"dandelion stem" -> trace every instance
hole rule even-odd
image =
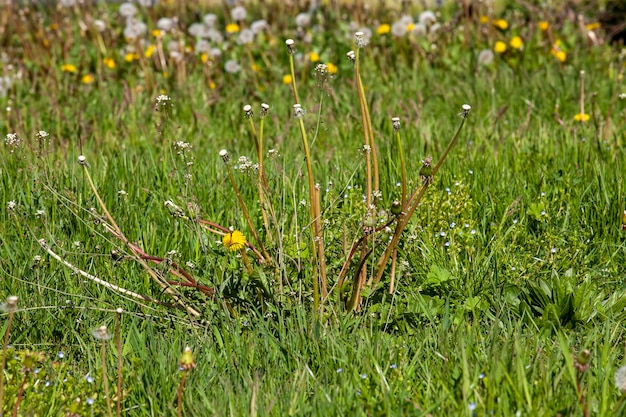
[[[122,387],[122,355],[121,332],[121,317],[122,309],[118,308],[116,312],[116,335],[117,359],[117,396],[116,400],[117,412],[117,417],[121,417],[121,409]]]
[[[396,132],[396,137],[401,166],[401,206],[404,208],[406,204],[407,187],[405,159],[404,157],[402,144],[401,139],[399,128]]]
[[[15,311],[15,309],[11,309],[9,312],[9,317],[6,330],[3,341],[2,354],[0,365],[0,417],[4,415],[3,411],[4,397],[4,372],[6,364],[6,359],[7,347]]]
[[[290,53],[289,56],[290,70],[292,81],[291,83],[294,96],[296,104],[301,104],[299,98],[296,82],[295,73],[294,58],[292,53]]]
[[[186,379],[188,371],[184,370],[182,374],[181,382],[180,383],[177,392],[177,415],[178,417],[182,417],[182,408],[183,392]]]
[[[102,375],[107,406],[107,412],[109,417],[112,417],[112,407],[110,395],[109,390],[108,380],[106,366],[106,338],[103,337],[101,347],[101,359]]]

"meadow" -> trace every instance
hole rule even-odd
[[[0,240],[1,357],[0,366],[0,416],[207,416],[211,415],[606,416],[626,415],[626,195],[624,182],[626,133],[626,50],[605,18],[611,1],[591,7],[585,2],[424,2],[352,4],[348,2],[226,2],[216,5],[171,0],[113,4],[61,0],[56,4],[8,4],[0,6]]]

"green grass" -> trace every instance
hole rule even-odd
[[[441,9],[442,30],[429,39],[375,34],[378,22],[393,23],[400,16],[394,11],[380,11],[380,22],[356,7],[341,9],[375,31],[370,45],[360,51],[360,67],[378,150],[381,195],[375,213],[377,226],[386,222],[393,200],[400,198],[400,160],[390,117],[400,117],[410,193],[422,184],[418,174],[427,155],[437,160],[458,128],[460,106],[468,102],[473,108],[452,150],[403,233],[395,267],[395,292],[389,295],[390,267],[378,286],[364,285],[358,312],[346,308],[362,253],[352,259],[343,289],[335,285],[353,242],[364,234],[366,175],[361,118],[353,66],[344,54],[354,47],[348,22],[329,6],[316,12],[309,45],[301,40],[294,25],[295,8],[249,6],[246,24],[265,17],[273,27],[251,45],[221,44],[223,59],[204,65],[198,52],[186,51],[184,68],[169,59],[167,77],[157,57],[126,63],[120,49],[125,43],[116,6],[52,10],[24,9],[21,24],[0,36],[7,58],[0,71],[13,77],[13,85],[0,100],[2,135],[15,132],[25,141],[20,147],[0,146],[0,298],[18,295],[6,357],[3,413],[9,415],[18,401],[17,415],[108,415],[100,357],[102,343],[91,335],[103,323],[114,336],[117,308],[123,308],[120,328],[123,370],[122,416],[175,415],[182,372],[178,369],[184,347],[191,346],[196,367],[188,372],[184,387],[183,415],[444,415],[611,416],[623,414],[624,395],[614,384],[615,371],[624,364],[626,307],[624,209],[626,100],[620,99],[623,46],[589,45],[577,23],[501,1],[493,18],[506,18],[511,27],[503,32],[480,22],[481,8],[471,20],[451,23],[459,11],[454,4]],[[220,236],[202,229],[193,216],[242,231],[255,244],[218,152],[227,148],[232,166],[244,155],[256,163],[256,150],[242,106],[252,104],[256,126],[261,102],[271,105],[264,132],[265,151],[277,148],[279,155],[265,159],[270,201],[274,211],[269,234],[264,229],[255,174],[234,172],[238,187],[275,265],[257,265],[253,251],[246,251],[255,271],[249,274],[239,253],[225,250]],[[330,297],[318,311],[314,307],[308,181],[291,86],[281,83],[290,68],[284,40],[293,36],[304,61],[296,60],[296,75],[315,178],[319,182]],[[126,237],[152,256],[172,260],[216,293],[211,297],[193,287],[173,286],[182,304],[200,312],[199,318],[184,312],[133,257],[132,251],[103,226],[109,222],[89,185],[87,171],[111,215]],[[207,12],[165,3],[139,13],[153,30],[157,17],[178,15],[183,29]],[[154,303],[119,294],[80,275],[51,256],[37,243],[40,238],[65,261],[100,279],[161,302]],[[524,50],[509,50],[486,66],[477,62],[479,52],[518,34],[524,39]],[[95,32],[80,33],[77,15],[105,19],[112,29],[102,37],[108,52],[102,55]],[[117,337],[106,342],[107,377],[115,414],[117,394]],[[314,51],[339,69],[322,89],[306,54]],[[372,278],[387,237],[380,235],[364,264],[366,276]],[[170,112],[155,111],[156,96],[167,93],[174,105]],[[585,70],[585,123],[580,123],[580,71]],[[237,75],[223,71],[224,61],[233,58],[243,67]],[[550,51],[558,38],[568,58],[560,63]],[[42,156],[35,133],[41,129],[51,133]],[[165,203],[171,199],[187,217],[172,216]],[[190,143],[192,149],[179,156],[175,141]],[[151,264],[158,275],[168,270],[167,260]],[[104,57],[113,57],[118,65],[110,70],[101,65]],[[64,63],[78,65],[77,73],[61,72]],[[217,9],[222,29],[229,20],[223,9]],[[1,335],[7,332],[9,312],[2,315]],[[537,29],[538,21],[549,21],[549,33]],[[91,85],[80,81],[87,72],[96,78]],[[85,155],[89,171],[78,164],[78,155]],[[180,38],[192,46],[196,40],[183,33]],[[586,349],[590,355],[587,365],[580,357]],[[163,44],[179,35],[167,34]]]

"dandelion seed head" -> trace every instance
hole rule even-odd
[[[245,7],[241,6],[237,6],[231,10],[231,16],[232,20],[237,21],[242,21],[246,19],[247,13]]]
[[[308,13],[304,13],[304,12],[298,14],[295,19],[295,22],[298,27],[305,28],[310,26],[311,22],[311,15]]]
[[[367,46],[367,40],[364,33],[365,32],[359,31],[354,34],[354,38],[355,46],[358,48],[363,48],[363,47]]]
[[[105,341],[109,340],[113,337],[112,336],[108,331],[107,325],[103,325],[91,331],[93,337],[97,340],[101,341]]]

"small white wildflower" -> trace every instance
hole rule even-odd
[[[169,104],[171,105],[171,99],[169,96],[165,95],[159,95],[156,99],[157,105],[159,105],[163,106]]]
[[[395,22],[394,22],[391,27],[391,33],[396,37],[402,37],[406,35],[408,31],[408,29],[407,24],[400,20]]]
[[[109,340],[113,337],[112,336],[108,331],[106,324],[95,329],[91,332],[93,337],[97,340],[101,341],[105,341]]]
[[[277,149],[270,149],[269,151],[268,149],[267,156],[269,158],[275,158],[279,156],[279,153]]]
[[[45,215],[45,211],[43,210],[38,210],[35,212],[35,216],[38,218],[44,217]]]
[[[186,265],[186,267],[190,269],[194,269],[196,266],[193,262],[189,261],[187,261],[185,265]]]
[[[137,9],[134,4],[133,4],[129,2],[125,2],[125,3],[120,4],[120,8],[119,11],[121,16],[122,14],[122,17],[132,17],[137,14]]]
[[[15,209],[17,205],[16,201],[12,200],[8,202],[7,206],[7,210],[11,211]]]
[[[5,140],[5,144],[10,147],[14,148],[20,146],[22,143],[22,139],[15,133],[10,133],[6,135]],[[13,152],[13,150],[10,151]]]
[[[394,131],[399,131],[401,126],[400,122],[400,118],[398,117],[392,117],[392,119],[391,119]]]
[[[426,35],[427,33],[427,28],[424,24],[420,23],[416,23],[413,27],[411,34],[417,37],[422,37]]]
[[[623,393],[626,393],[626,366],[622,366],[616,371],[615,376],[614,378],[616,387]]]
[[[352,51],[347,52],[346,55],[349,60],[353,62],[355,62],[356,58],[356,56],[355,52],[351,50]]]
[[[203,20],[204,25],[208,28],[213,28],[216,24],[218,20],[218,16],[212,13],[211,13],[204,15]]]
[[[435,14],[431,11],[430,10],[426,10],[420,14],[418,19],[420,23],[426,26],[429,26],[435,23],[437,19]]]
[[[128,195],[126,191],[122,189],[123,190],[120,190],[117,192],[118,196],[126,196]]]
[[[260,19],[262,20],[257,20],[251,23],[250,28],[253,32],[255,34],[261,33],[265,30],[269,29],[269,25],[266,20]]]
[[[246,9],[242,6],[237,6],[231,10],[231,16],[232,20],[237,21],[242,21],[246,19],[247,13]]]
[[[236,60],[227,60],[224,65],[224,68],[226,72],[233,74],[235,74],[239,72],[241,68],[239,64]]]
[[[479,52],[478,57],[478,64],[487,66],[491,64],[494,60],[494,54],[492,50],[490,49],[484,49]]]
[[[305,111],[300,104],[295,104],[293,105],[294,113],[294,117],[297,118],[302,118],[305,114],[306,113]]]
[[[261,103],[261,107],[260,116],[262,117],[266,116],[269,112],[270,106],[266,103]]]
[[[367,40],[365,36],[364,32],[360,31],[357,31],[354,36],[355,46],[358,48],[362,48],[366,46],[367,46]]]
[[[171,18],[165,17],[161,17],[157,22],[157,28],[165,32],[169,32],[173,30],[176,24],[175,20]]]
[[[254,39],[254,32],[250,29],[245,28],[240,31],[238,36],[237,39],[237,44],[242,45],[251,44]]]
[[[245,114],[246,117],[252,117],[253,115],[252,105],[247,104],[243,106],[243,110]]]
[[[303,13],[305,12],[301,13],[300,13],[296,16],[295,21],[297,26],[303,28],[309,27],[311,23],[311,15],[308,13]]]
[[[622,100],[626,99],[626,93],[620,93],[618,97]]]
[[[468,117],[471,110],[471,106],[467,104],[464,104],[463,103],[461,112],[458,114],[464,119]]]

